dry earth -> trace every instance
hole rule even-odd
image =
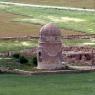
[[[12,20],[16,18],[17,18],[21,17],[13,14],[8,13],[0,12],[0,37],[3,37],[8,36],[6,37],[11,36],[18,36],[31,35],[35,36],[38,35],[38,32],[41,26],[37,25],[29,24],[21,23],[13,22]]]

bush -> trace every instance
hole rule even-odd
[[[69,67],[69,66],[66,65],[65,68],[67,70],[71,69]]]
[[[35,66],[37,66],[37,58],[38,57],[34,56],[32,58],[32,64]]]
[[[32,56],[32,59],[31,57],[30,61],[25,57],[20,55],[19,53],[15,53],[13,56],[13,58],[15,58],[17,62],[19,62],[21,64],[30,65],[37,66],[37,57],[36,56]],[[31,63],[32,63],[32,64],[31,65]]]
[[[14,55],[13,53],[13,57],[17,59],[21,58],[20,57],[20,54],[19,53],[15,53]]]
[[[22,64],[24,64],[28,63],[28,61],[24,56],[20,56],[19,58],[19,62]]]

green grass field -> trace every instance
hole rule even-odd
[[[0,41],[0,52],[7,51],[13,51],[11,50],[16,51],[23,50],[23,49],[35,47],[38,45],[38,41],[34,39],[30,41],[11,41],[13,40],[5,41]]]
[[[43,76],[44,75],[33,76],[29,77],[16,75],[8,74],[0,74],[0,95],[95,95],[95,73],[85,73],[81,74],[65,74],[61,75],[63,74],[51,75],[45,75]]]
[[[17,51],[30,48],[35,47],[39,46],[38,45],[38,39],[32,39],[34,40],[26,41],[10,41],[12,40],[6,41],[0,41],[0,52],[9,51]],[[83,45],[89,45],[95,47],[95,41],[91,41],[90,39],[71,39],[73,40],[69,39],[71,40],[67,39],[62,39],[62,41],[63,45],[72,46],[76,46],[80,45],[78,46]],[[90,43],[92,44],[89,44]]]
[[[91,41],[90,39],[65,39],[63,40],[63,44],[64,44],[68,46],[81,46],[88,45],[95,47],[95,41]],[[89,43],[90,43],[91,44],[89,44]]]
[[[27,17],[23,18],[16,18],[11,21],[26,23],[31,23],[37,25],[43,25],[50,22],[56,23],[60,28],[72,30],[77,31],[89,33],[95,33],[95,12],[76,11],[64,10],[65,9],[61,10],[57,9],[45,8],[41,8],[31,7],[33,8],[27,7],[21,7],[15,6],[11,6],[5,9],[4,10],[11,13],[19,15],[23,15]]]

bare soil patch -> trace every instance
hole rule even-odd
[[[30,24],[22,23],[13,22],[12,20],[15,18],[21,17],[13,14],[3,12],[1,13],[0,14],[0,37],[5,37],[6,35],[6,37],[10,36],[14,37],[15,36],[20,36],[31,35],[35,36],[38,35],[38,32],[41,26],[37,25]]]

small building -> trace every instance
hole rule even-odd
[[[63,67],[62,63],[63,59],[62,54],[62,47],[61,36],[61,32],[59,28],[55,25],[51,23],[45,25],[41,28],[40,33],[39,44],[37,52],[37,56],[38,64],[37,68],[40,69],[59,69]]]

